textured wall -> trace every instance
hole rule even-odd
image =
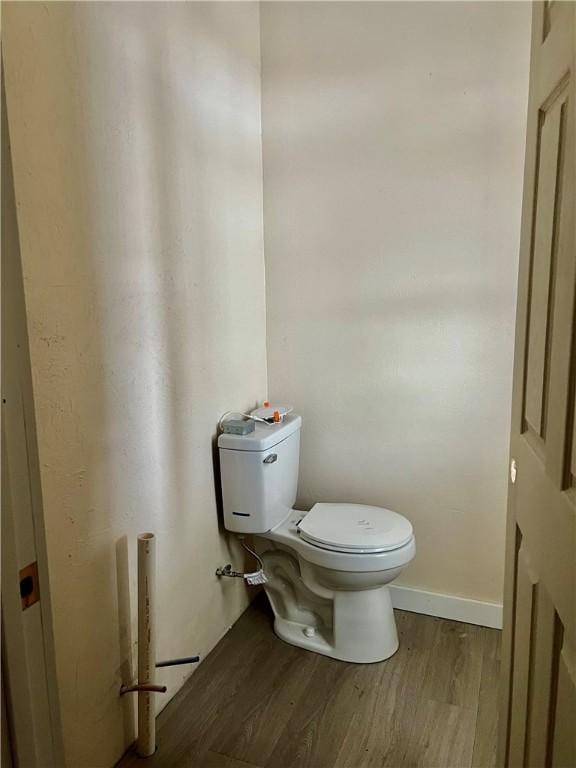
[[[132,697],[118,698],[122,672],[127,674],[135,639],[135,535],[142,530],[156,531],[158,539],[158,655],[169,658],[199,652],[205,655],[248,603],[242,584],[217,582],[214,566],[231,559],[217,522],[211,442],[219,415],[231,407],[246,407],[266,395],[265,327],[260,124],[259,11],[255,3],[86,3],[8,3],[3,6],[3,50],[39,432],[39,442],[67,761],[70,768],[110,767],[133,737]],[[173,695],[191,669],[185,666],[159,673]],[[128,616],[128,569],[131,573],[132,621]]]
[[[303,416],[299,502],[304,508],[317,501],[349,501],[389,506],[413,520],[419,552],[400,582],[420,588],[497,602],[501,600],[515,297],[527,91],[530,9],[526,3],[455,3],[264,3],[262,9],[263,136],[269,395],[293,403]]]

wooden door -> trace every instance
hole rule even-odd
[[[57,686],[46,546],[37,446],[24,291],[3,72],[0,84],[1,202],[1,387],[2,393],[1,446],[1,586],[2,704],[7,704],[7,718],[2,720],[3,735],[9,724],[10,746],[14,764],[22,768],[60,768],[64,765]],[[8,744],[2,739],[2,768],[5,763]]]
[[[533,5],[532,46],[514,374],[503,650],[503,690],[498,765],[575,768],[576,762],[576,447],[575,392],[576,375],[575,292],[576,280],[575,187],[576,4],[572,2],[547,2]]]

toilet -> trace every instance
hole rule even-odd
[[[358,663],[373,663],[389,658],[398,649],[398,638],[388,585],[415,556],[415,543],[412,524],[402,515],[380,507],[342,503],[316,503],[309,512],[294,510],[298,481],[301,416],[291,413],[278,424],[256,423],[254,431],[244,435],[222,433],[218,439],[225,526],[228,531],[241,535],[252,535],[267,578],[264,587],[274,613],[275,633],[288,643],[341,660]]]

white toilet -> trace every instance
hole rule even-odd
[[[255,431],[247,435],[221,434],[218,439],[226,530],[240,534],[252,534],[268,580],[265,589],[275,615],[275,630],[278,636],[292,644],[345,661],[361,663],[377,662],[390,657],[398,649],[398,638],[389,591],[387,586],[415,556],[415,543],[412,526],[404,516],[383,508],[345,503],[318,503],[307,513],[293,509],[297,490],[301,417],[290,413],[279,425],[256,424]]]

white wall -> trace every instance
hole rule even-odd
[[[211,442],[219,416],[230,407],[247,407],[266,395],[266,370],[260,114],[259,9],[256,3],[87,3],[14,3],[3,6],[3,50],[39,433],[39,443],[67,762],[71,768],[110,767],[133,737],[132,698],[118,699],[122,673],[127,674],[135,638],[135,534],[154,530],[158,538],[158,656],[205,655],[248,603],[242,584],[217,582],[214,567],[231,559],[217,523]],[[158,674],[173,695],[191,669],[182,666]],[[131,572],[132,622],[127,617],[127,568]]]
[[[387,506],[408,516],[414,524],[419,552],[400,582],[424,589],[497,602],[501,601],[515,297],[527,89],[530,10],[525,3],[264,3],[262,9],[263,134],[269,397],[293,403],[303,416],[299,502],[304,509],[316,501],[349,501]]]

